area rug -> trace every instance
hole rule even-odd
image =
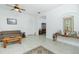
[[[25,54],[56,54],[50,51],[44,47],[43,46],[39,46],[39,47],[33,49],[29,51],[24,53]]]

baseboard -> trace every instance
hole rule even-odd
[[[29,35],[25,35],[28,36],[33,36],[35,34],[27,34]]]

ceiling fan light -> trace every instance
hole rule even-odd
[[[15,9],[15,11],[19,11],[19,9]]]

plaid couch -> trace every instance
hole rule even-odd
[[[10,31],[1,31],[0,34],[0,40],[1,42],[3,38],[6,37],[16,37],[17,35],[22,36],[22,32],[19,30],[14,30]]]

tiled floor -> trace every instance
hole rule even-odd
[[[64,37],[58,36],[58,41],[62,41],[61,42],[73,45],[79,47],[79,39],[75,38],[68,37]]]
[[[3,48],[2,45],[1,41],[0,44],[0,54],[22,54],[28,51],[30,51],[30,50],[35,48],[41,45],[42,46],[53,52],[57,54],[78,54],[79,52],[79,47],[78,46],[74,46],[70,44],[64,43],[62,42],[63,38],[62,40],[63,37],[59,37],[58,40],[59,41],[53,41],[50,39],[46,39],[45,36],[28,36],[27,38],[23,39],[22,40],[22,44],[17,44],[19,43],[14,44],[10,44],[6,47],[8,48]],[[65,39],[65,38],[64,37],[64,39]],[[78,42],[78,41],[77,40],[77,42]]]

